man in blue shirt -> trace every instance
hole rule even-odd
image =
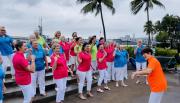
[[[35,66],[36,68],[35,73],[32,74],[32,84],[34,88],[34,97],[36,94],[36,86],[37,84],[36,83],[40,84],[39,85],[40,93],[42,96],[46,96],[45,87],[45,65],[47,70],[48,68],[48,62],[46,56],[46,54],[43,48],[40,44],[39,45],[37,40],[33,40],[32,42],[32,46],[31,50],[32,48],[32,53],[35,57]],[[30,51],[29,53],[31,53]]]
[[[146,69],[147,65],[147,61],[145,59],[142,54],[142,50],[145,48],[142,44],[142,40],[140,38],[137,42],[137,46],[134,51],[135,57],[136,55],[135,61],[136,59],[136,70],[139,71],[143,69]],[[140,81],[138,78],[136,82],[137,84],[140,83]]]
[[[5,73],[8,66],[9,67],[10,65],[11,69],[12,79],[14,79],[14,69],[12,64],[13,50],[12,46],[14,45],[14,42],[12,38],[6,34],[6,30],[5,27],[0,26],[0,52],[2,56],[3,61],[4,61],[2,65]]]

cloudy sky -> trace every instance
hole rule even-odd
[[[95,35],[102,36],[102,28],[100,16],[94,16],[94,14],[90,14],[84,15],[80,11],[84,4],[77,4],[76,0],[0,0],[0,25],[6,26],[9,35],[20,35],[27,36],[33,33],[33,31],[37,29],[39,22],[40,17],[44,18],[43,19],[44,34],[51,36],[53,36],[55,31],[59,30],[65,35],[69,37],[73,31],[77,31],[79,35],[86,38],[91,35]],[[146,14],[143,10],[137,15],[133,15],[130,11],[130,7],[129,2],[132,0],[114,0],[114,7],[116,8],[116,12],[113,16],[111,13],[106,7],[103,7],[105,23],[106,27],[107,35],[108,38],[113,38],[122,37],[126,35],[131,35],[135,34],[137,38],[138,37],[143,37],[147,36],[143,32],[143,26],[146,20]],[[150,11],[150,17],[153,22],[159,20],[168,13],[180,16],[180,10],[179,3],[180,5],[180,0],[160,0],[166,7],[166,9],[162,9],[157,7]]]

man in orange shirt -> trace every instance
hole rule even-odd
[[[161,103],[161,100],[164,93],[167,89],[167,81],[164,74],[160,63],[156,58],[152,56],[153,51],[149,48],[144,48],[146,49],[143,49],[142,53],[145,58],[148,62],[148,64],[147,68],[142,70],[143,71],[137,71],[132,73],[131,77],[133,80],[136,76],[147,75],[148,75],[148,81],[151,91],[150,97],[149,99],[149,103]]]

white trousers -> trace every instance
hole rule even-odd
[[[149,101],[148,103],[161,103],[161,102],[164,92],[151,92],[150,96]]]
[[[79,72],[77,73],[79,78],[78,89],[79,89],[79,93],[82,93],[83,91],[84,84],[85,82],[85,78],[87,81],[87,91],[91,91],[92,81],[92,70],[90,70],[86,72],[77,71]]]
[[[108,73],[106,69],[102,70],[99,70],[99,75],[98,86],[102,86],[101,85],[104,79],[104,83],[107,84],[108,77]]]
[[[136,70],[138,71],[144,69],[146,69],[147,65],[147,63],[145,62],[139,63],[141,62],[136,62]]]
[[[109,75],[108,78],[109,82],[111,80],[113,80],[115,79],[114,75],[115,76],[114,63],[115,62],[107,62],[108,69],[107,67],[108,75]]]
[[[91,61],[91,64],[93,72],[94,74],[97,70],[97,61]]]
[[[125,78],[128,79],[128,72],[127,63],[124,68],[125,70]]]
[[[2,99],[1,101],[0,99],[0,103],[3,103]]]
[[[24,98],[23,103],[30,103],[32,99],[33,95],[32,89],[33,90],[32,84],[28,84],[30,85],[19,85],[23,93]]]
[[[11,73],[14,77],[15,72],[14,69],[12,62],[13,54],[6,56],[2,56],[3,63],[2,64],[4,72],[6,73],[7,69],[8,66],[9,68],[9,65],[11,69]]]
[[[40,95],[41,94],[45,94],[45,70],[40,70],[42,71],[35,71],[37,72],[30,74],[32,75],[32,79],[33,93],[34,97],[36,94],[36,89],[38,84],[39,86]]]
[[[125,67],[126,66],[122,67],[115,68],[115,72],[116,76],[115,74],[116,80],[117,81],[124,80],[124,79],[126,75],[126,72]]]
[[[66,89],[67,77],[60,79],[56,79],[54,80],[56,84],[58,89],[57,92],[56,98],[56,102],[60,102],[64,100],[65,93]]]

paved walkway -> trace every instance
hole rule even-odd
[[[135,81],[134,81],[130,79],[127,81],[126,82],[129,86],[125,88],[123,87],[115,87],[115,83],[114,82],[110,83],[110,85],[111,91],[107,91],[104,93],[98,93],[96,92],[96,88],[93,88],[93,92],[94,96],[93,98],[89,98],[86,100],[81,100],[78,98],[78,94],[66,97],[65,99],[65,103],[148,103],[149,95],[150,93],[149,88],[147,85],[143,84],[135,84]],[[168,90],[165,94],[163,98],[163,99],[162,103],[180,103],[180,85],[179,81],[177,77],[177,75],[171,74],[166,74],[168,81],[169,85]],[[51,102],[54,103],[56,102]]]

